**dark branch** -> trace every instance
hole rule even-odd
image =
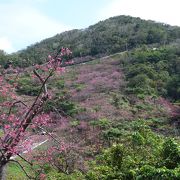
[[[50,133],[45,129],[40,126],[37,127],[39,128],[44,131],[45,131],[47,135],[51,137],[57,144],[58,142],[58,145],[61,145],[61,143],[58,139],[57,141],[57,138],[56,138]]]
[[[14,102],[11,106],[9,110],[8,116],[9,115],[10,115],[13,107],[17,104],[21,104],[25,106],[26,107],[28,106],[23,102],[19,100],[19,101]]]
[[[33,166],[33,164],[27,160],[19,154],[16,155],[19,156],[19,157],[30,165]]]

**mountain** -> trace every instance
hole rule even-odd
[[[129,92],[134,94],[155,95],[167,97],[171,98],[173,100],[178,101],[180,97],[179,85],[180,81],[179,75],[180,69],[179,56],[180,58],[180,27],[172,26],[165,24],[152,21],[148,21],[128,16],[116,16],[100,22],[85,29],[68,31],[57,35],[30,46],[23,50],[11,55],[6,55],[0,50],[0,64],[8,69],[9,63],[13,63],[15,66],[26,67],[36,64],[44,64],[48,55],[51,54],[63,46],[71,49],[73,53],[72,57],[75,63],[89,61],[98,57],[126,51],[128,52],[124,61],[124,70],[128,83],[127,87]]]
[[[100,22],[85,29],[76,29],[58,34],[53,37],[44,40],[40,42],[30,46],[25,49],[18,52],[10,56],[9,59],[12,59],[16,65],[22,66],[27,66],[31,65],[35,63],[42,64],[46,59],[47,55],[53,52],[58,48],[63,46],[71,49],[73,53],[73,57],[97,56],[101,56],[123,51],[127,50],[144,45],[148,45],[157,46],[164,45],[180,40],[180,27],[172,26],[166,24],[143,20],[142,19],[128,16],[116,16]]]

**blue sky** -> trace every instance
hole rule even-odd
[[[8,53],[14,52],[41,40],[50,37],[67,30],[78,28],[85,28],[101,20],[117,15],[130,15],[136,17],[140,17],[144,19],[149,19],[174,25],[180,26],[180,13],[179,9],[180,5],[180,0],[0,0],[0,21],[1,25],[0,32],[0,49],[4,50]]]

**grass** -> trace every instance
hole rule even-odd
[[[72,86],[75,90],[76,88],[76,91],[80,91],[86,87],[86,85],[85,84],[81,84],[73,83]]]
[[[14,162],[10,162],[7,167],[7,180],[27,180],[29,179],[18,164]],[[24,161],[21,160],[17,158],[16,161],[17,161],[23,166],[25,170],[28,175],[33,175],[35,174],[35,170],[33,173],[33,170],[32,170],[30,165]]]
[[[7,180],[28,180],[30,179],[26,176],[25,171],[27,173],[29,176],[34,177],[36,176],[38,169],[40,169],[40,168],[34,160],[33,165],[32,167],[30,164],[18,157],[15,160],[19,162],[23,167],[23,169],[24,167],[25,173],[22,169],[18,164],[19,163],[13,162],[8,163],[7,168]],[[47,149],[47,145],[46,143],[36,148],[33,152],[38,153],[38,151],[42,151],[46,149]],[[26,158],[25,156],[24,158]]]

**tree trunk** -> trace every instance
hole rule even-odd
[[[6,180],[6,165],[2,165],[1,167],[0,165],[0,180]]]

